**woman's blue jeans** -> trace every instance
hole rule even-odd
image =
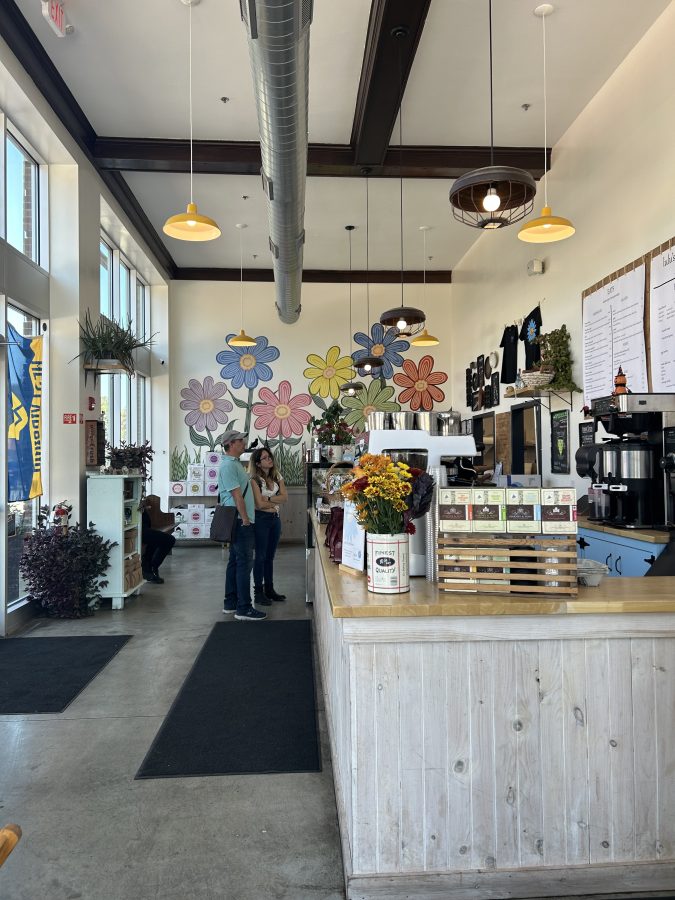
[[[254,582],[256,589],[263,589],[263,582],[266,587],[272,587],[274,582],[273,573],[273,562],[281,532],[280,516],[275,513],[256,510],[254,527],[255,531],[255,555],[253,568]]]

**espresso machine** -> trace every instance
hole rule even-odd
[[[675,423],[675,394],[622,394],[591,400],[591,414],[595,421],[596,435],[600,423],[609,437],[599,442],[580,447],[575,456],[577,473],[582,477],[590,477],[592,482],[589,494],[589,518],[615,527],[645,529],[667,527],[665,496],[668,492],[664,483],[670,477],[666,471],[664,436]],[[659,464],[665,470],[662,476]]]

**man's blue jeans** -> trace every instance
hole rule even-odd
[[[235,521],[230,548],[225,580],[225,607],[232,609],[236,607],[236,612],[241,613],[250,608],[252,604],[250,593],[250,576],[253,565],[253,558],[255,539],[253,525],[245,526],[238,517]]]
[[[275,513],[257,510],[254,527],[255,535],[255,558],[253,570],[255,589],[260,589],[264,586],[268,588],[273,587],[273,562],[281,532],[280,516]]]

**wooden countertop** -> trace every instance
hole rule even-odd
[[[670,533],[665,531],[614,528],[603,524],[599,522],[591,522],[585,517],[579,517],[578,522],[578,527],[617,536],[625,539],[629,539],[651,543],[662,544],[667,544],[670,540]]]
[[[519,597],[481,593],[450,593],[442,591],[422,577],[411,578],[411,591],[405,594],[376,594],[368,592],[365,573],[352,575],[344,572],[331,560],[324,544],[325,526],[319,525],[312,515],[317,553],[325,574],[333,617],[339,618],[462,616],[519,616],[632,613],[675,613],[675,579],[668,576],[643,578],[605,577],[598,587],[579,587],[578,595],[573,598],[549,598],[545,596]]]

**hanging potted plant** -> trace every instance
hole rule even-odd
[[[91,523],[87,526],[69,524],[71,506],[64,501],[53,508],[53,521],[49,521],[49,507],[41,507],[37,527],[25,538],[19,569],[26,582],[29,598],[36,609],[45,615],[63,618],[78,618],[93,615],[101,600],[100,590],[109,583],[103,579],[109,566],[110,551],[115,543],[103,539]]]
[[[100,315],[94,322],[88,309],[83,322],[79,322],[80,334],[83,350],[72,360],[82,358],[84,370],[94,371],[95,377],[102,372],[125,370],[131,377],[135,373],[134,351],[151,346],[154,342],[155,332],[148,339],[141,339],[133,332],[131,322],[125,327],[105,315]]]

